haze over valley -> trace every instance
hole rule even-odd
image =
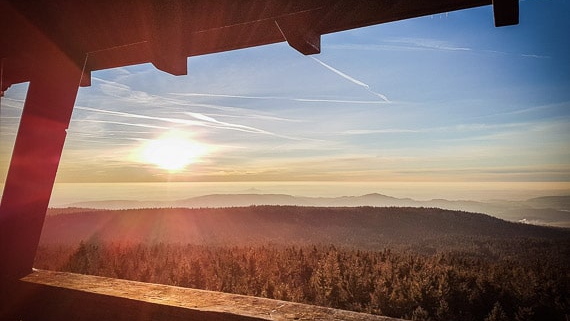
[[[200,208],[233,207],[256,205],[289,205],[327,207],[348,207],[363,206],[386,207],[416,207],[437,208],[482,213],[490,215],[506,220],[541,225],[547,225],[563,227],[570,227],[570,196],[544,196],[521,201],[507,201],[503,200],[477,201],[436,199],[420,201],[409,198],[398,198],[376,193],[359,196],[321,197],[311,197],[295,196],[284,194],[263,194],[254,190],[247,194],[212,194],[171,201],[148,200],[144,201],[132,200],[115,200],[76,202],[60,206],[60,208],[72,207],[79,208],[106,209],[164,208],[170,207],[177,208]],[[49,214],[55,214],[61,212],[56,209],[52,209]]]

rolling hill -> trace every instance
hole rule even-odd
[[[325,197],[305,197],[282,194],[267,194],[249,193],[247,194],[213,194],[166,202],[162,201],[116,200],[83,202],[68,204],[68,207],[104,209],[164,208],[169,207],[200,208],[231,207],[258,205],[288,205],[326,207],[348,207],[363,206],[386,207],[435,207],[444,209],[482,213],[510,221],[532,223],[538,225],[547,225],[563,227],[570,227],[570,196],[552,196],[535,198],[524,201],[506,201],[502,200],[484,201],[473,201],[436,199],[425,201],[420,201],[407,198],[397,198],[376,193],[359,196]],[[60,213],[66,209],[50,209],[51,214]]]
[[[189,209],[185,208],[130,209],[126,210],[80,210],[66,214],[47,216],[41,238],[41,244],[76,244],[82,241],[97,240],[107,242],[134,243],[178,243],[224,245],[256,245],[269,243],[290,245],[329,244],[370,249],[380,249],[390,246],[423,246],[430,242],[452,244],[460,240],[478,239],[551,238],[570,238],[570,230],[509,222],[481,214],[430,208],[396,207],[307,207],[293,206],[252,206],[246,207]]]

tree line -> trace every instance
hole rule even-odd
[[[567,268],[570,264],[570,248],[568,241],[536,239],[509,240],[463,240],[474,245],[460,249],[439,250],[429,253],[407,249],[366,250],[330,245],[289,245],[223,246],[183,244],[110,243],[93,241],[80,243],[77,247],[51,245],[40,247],[36,260],[36,267],[40,268],[103,276],[278,299],[415,320],[519,320],[568,320],[570,316],[570,274]]]

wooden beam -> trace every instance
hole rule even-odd
[[[59,162],[82,73],[75,63],[55,48],[51,55],[41,57],[41,63],[36,64],[29,86],[9,168],[0,205],[0,285],[0,299],[4,296],[10,296],[9,284],[31,272],[46,212],[49,202]]]
[[[152,9],[147,11],[152,27],[150,31],[150,42],[153,54],[152,63],[159,70],[178,76],[187,74],[187,57],[184,51],[184,35],[187,31],[185,27],[186,3],[180,0],[165,1],[151,0],[150,5]]]
[[[317,11],[308,11],[302,13],[286,16],[275,20],[275,23],[281,33],[290,46],[305,55],[320,54],[320,34],[315,31],[313,23],[318,15]]]
[[[494,23],[496,27],[499,27],[513,25],[517,25],[519,22],[519,0],[493,0],[492,4],[493,8],[494,18]]]

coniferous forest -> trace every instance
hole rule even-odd
[[[327,224],[335,225],[334,232],[317,224],[312,226],[317,236],[324,230],[330,238],[285,242],[253,242],[249,244],[219,243],[225,232],[218,231],[217,243],[149,240],[147,236],[135,240],[102,237],[104,230],[97,231],[99,236],[85,239],[75,244],[43,240],[36,258],[36,268],[65,271],[272,298],[416,320],[567,320],[570,316],[570,239],[568,230],[538,228],[496,220],[505,227],[490,234],[478,230],[478,225],[488,230],[488,217],[475,215],[468,221],[469,213],[444,212],[440,216],[435,209],[414,209],[412,213],[433,218],[439,229],[427,231],[421,220],[410,221],[405,209],[345,208],[331,210]],[[333,222],[343,216],[343,223],[355,233],[371,238],[367,229],[355,230],[345,217],[355,211],[386,224],[385,214],[401,211],[402,226],[392,225],[391,229],[400,229],[404,237],[383,243],[378,238],[373,245],[337,238],[337,242],[324,243],[346,234]],[[318,208],[280,207],[254,207],[234,209],[224,209],[225,213],[259,212],[284,213],[292,209],[302,214],[294,216],[295,220],[283,219],[278,223],[289,229],[295,229],[295,224],[305,225],[320,213]],[[52,224],[60,226],[65,219],[68,228],[78,213],[49,217],[44,230]],[[124,215],[130,211],[115,211],[114,216]],[[375,226],[376,233],[385,234],[382,228]],[[415,232],[419,237],[405,242]],[[457,220],[450,219],[448,215],[459,215]],[[144,211],[134,211],[135,215],[141,216]],[[172,211],[163,216],[172,218]],[[445,221],[437,222],[443,214]],[[452,234],[460,229],[463,234]],[[450,224],[447,230],[442,224]]]

